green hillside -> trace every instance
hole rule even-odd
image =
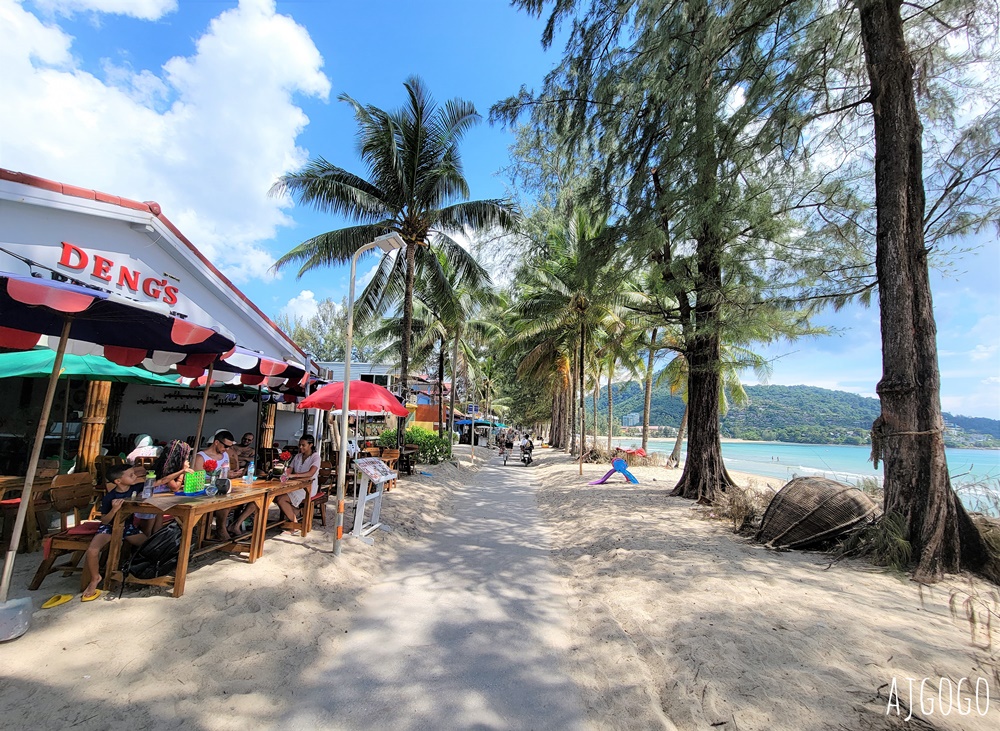
[[[724,437],[757,440],[811,443],[866,444],[871,425],[880,412],[879,400],[850,393],[806,386],[748,386],[747,390],[751,403],[745,408],[732,410],[723,418],[721,428]],[[946,441],[952,446],[997,446],[993,441],[1000,439],[1000,420],[955,416],[945,413],[944,417],[950,428]],[[651,421],[653,425],[678,427],[684,406],[680,398],[671,396],[667,387],[654,388],[651,403]],[[643,411],[643,386],[636,382],[614,384],[615,423],[619,425],[624,414]],[[602,390],[599,412],[606,422],[607,414],[606,387]]]

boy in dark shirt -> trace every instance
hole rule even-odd
[[[114,519],[123,502],[141,490],[145,475],[145,469],[140,466],[115,465],[107,471],[107,479],[114,483],[114,487],[105,494],[101,502],[101,523],[85,554],[85,561],[91,580],[81,598],[82,601],[90,601],[97,598],[102,592],[96,588],[103,578],[99,572],[100,555],[103,549],[111,540]],[[147,538],[129,519],[124,526],[124,539],[135,546],[141,545]]]

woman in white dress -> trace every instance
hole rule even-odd
[[[321,461],[320,456],[315,450],[313,435],[305,434],[300,439],[298,445],[298,452],[292,459],[288,470],[290,479],[311,479],[309,499],[318,493],[318,478]],[[301,522],[301,507],[307,502],[306,489],[297,489],[287,494],[277,497],[275,501],[285,518],[294,522]]]

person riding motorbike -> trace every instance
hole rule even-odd
[[[529,434],[525,434],[520,444],[521,457],[521,461],[526,465],[530,464],[533,460],[532,454],[533,448],[533,442],[532,442]]]

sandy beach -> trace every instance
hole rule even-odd
[[[568,457],[541,449],[531,469],[510,463],[534,494],[545,531],[540,533],[561,587],[568,645],[561,664],[582,692],[585,720],[592,729],[881,729],[885,728],[994,729],[1000,726],[1000,681],[996,676],[996,654],[971,641],[968,625],[949,613],[950,591],[970,585],[960,577],[922,593],[912,582],[853,561],[834,565],[822,554],[769,551],[733,534],[726,522],[710,518],[711,511],[667,495],[681,472],[659,468],[635,468],[639,486],[614,479],[602,487],[585,484],[607,471],[604,465],[585,465],[583,478]],[[474,495],[479,474],[465,450],[462,464],[423,468],[434,477],[415,475],[387,496],[383,515],[392,532],[379,532],[374,548],[348,540],[342,561],[331,560],[329,532],[320,528],[305,539],[281,537],[268,541],[264,557],[252,566],[230,558],[209,559],[189,574],[187,594],[176,600],[157,589],[127,589],[124,597],[37,611],[28,635],[0,646],[0,715],[6,728],[175,728],[215,730],[286,727],[322,684],[338,682],[318,670],[338,663],[365,597],[392,573],[406,572],[408,558],[448,523],[457,495]],[[37,593],[24,590],[40,559],[30,554],[17,559],[15,596],[32,596],[36,607],[54,593],[77,591],[75,578],[49,577]],[[954,708],[938,706],[939,679],[965,680],[962,699]],[[908,678],[925,679],[924,706],[908,723]],[[987,716],[976,713],[975,679],[989,685],[991,704]],[[897,682],[900,706],[886,714],[893,677]],[[316,727],[343,728],[335,712]],[[764,485],[767,479],[737,476]]]

